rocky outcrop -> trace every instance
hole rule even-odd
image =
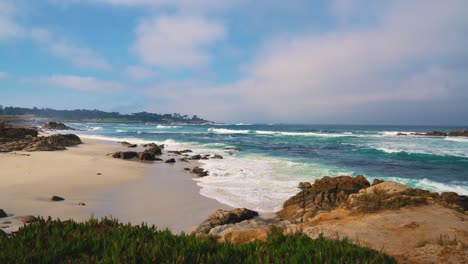
[[[191,156],[191,158],[189,159],[194,160],[198,160],[202,159],[202,156],[198,154],[196,155]]]
[[[212,214],[195,230],[195,233],[200,234],[209,234],[210,230],[218,226],[238,223],[247,220],[251,219],[259,215],[257,212],[244,208],[238,208],[233,210],[227,211],[229,210],[217,210]]]
[[[157,159],[154,154],[153,154],[146,152],[139,152],[138,154],[137,152],[138,159],[142,161],[155,161]]]
[[[0,218],[3,218],[8,216],[4,210],[2,209],[0,209]]]
[[[162,155],[162,149],[164,148],[163,144],[162,146],[163,147],[157,145],[150,147],[151,148],[145,150],[144,152],[149,153],[153,155]]]
[[[63,123],[57,122],[49,122],[45,124],[41,127],[41,128],[45,130],[76,130],[73,128],[69,127]]]
[[[48,144],[56,146],[63,146],[65,147],[77,145],[82,143],[81,139],[77,136],[73,134],[54,134],[43,138]]]
[[[331,177],[326,176],[321,179],[316,179],[313,185],[302,183],[303,190],[285,202],[281,211],[277,212],[277,216],[282,219],[294,222],[302,222],[309,218],[312,218],[321,211],[327,211],[338,207],[346,202],[349,195],[358,192],[362,189],[370,186],[369,182],[361,175],[354,177],[347,176]]]
[[[468,137],[468,130],[464,129],[460,130],[456,130],[452,131],[447,135],[450,136],[461,136]]]
[[[464,211],[468,211],[468,196],[462,195],[458,195],[457,193],[453,192],[445,192],[440,195],[440,199],[447,205],[452,207],[456,207]]]
[[[384,182],[384,180],[376,179],[374,179],[372,183],[372,186],[379,184]]]
[[[209,175],[209,172],[205,170],[204,169],[197,166],[195,166],[191,171],[192,174],[196,174],[199,177],[204,177]]]
[[[7,125],[1,124],[0,127],[0,138],[7,139],[21,139],[33,137],[37,137],[38,136],[38,132],[35,128],[21,127],[15,127]]]
[[[167,160],[166,159],[165,163],[174,163],[177,161],[173,158],[171,158]]]
[[[214,159],[223,159],[223,156],[216,154],[211,158]]]
[[[439,131],[431,131],[433,132],[428,132],[423,135],[427,136],[447,136],[447,133]]]

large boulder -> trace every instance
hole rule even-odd
[[[8,216],[4,210],[2,209],[0,209],[0,218],[3,218]]]
[[[461,136],[468,137],[468,130],[464,129],[460,130],[456,130],[452,131],[447,135],[450,136]]]
[[[49,122],[45,124],[41,127],[41,128],[45,130],[76,130],[72,128],[70,127],[69,127],[63,123],[57,122]]]
[[[153,155],[162,155],[162,151],[163,147],[155,145],[151,147],[150,148],[145,150],[144,152],[149,153]]]
[[[302,183],[301,188],[303,188],[299,193],[289,199],[285,202],[281,211],[277,212],[277,215],[280,219],[287,220],[294,222],[302,222],[310,218],[312,218],[318,213],[322,211],[328,211],[338,207],[346,202],[349,195],[358,192],[362,189],[369,187],[370,185],[366,178],[361,175],[354,177],[346,176],[330,177],[326,176],[321,179],[317,179],[312,185],[306,183]]]
[[[195,166],[191,171],[192,174],[195,174],[200,177],[204,177],[209,175],[209,172],[205,170],[204,169],[197,166]]]
[[[76,135],[72,134],[55,134],[44,138],[47,143],[51,145],[56,146],[64,147],[77,145],[82,143],[81,139]]]
[[[258,216],[258,212],[244,208],[238,208],[233,210],[227,211],[229,210],[220,210],[222,209],[217,210],[212,214],[195,230],[195,233],[200,234],[208,234],[213,228],[218,226],[237,223],[254,218],[254,217]]]
[[[138,159],[144,161],[152,161],[156,160],[156,159],[155,155],[147,152],[139,152],[138,155]]]
[[[447,204],[452,206],[457,207],[463,210],[464,211],[468,211],[468,196],[462,195],[458,195],[457,193],[453,192],[445,192],[440,195],[441,200]]]
[[[427,136],[447,136],[447,133],[439,131],[431,131],[433,132],[428,132],[424,134]]]

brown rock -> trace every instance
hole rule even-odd
[[[42,138],[49,144],[55,146],[64,147],[77,145],[82,143],[81,139],[77,136],[73,134],[55,134]]]
[[[177,161],[173,158],[166,160],[165,163],[174,163]]]
[[[194,231],[197,233],[208,234],[211,229],[217,226],[229,224],[233,224],[237,223],[254,218],[254,217],[259,216],[257,212],[244,208],[238,208],[230,211],[224,210],[217,210],[212,214]]]
[[[202,168],[198,167],[199,166],[195,166],[191,171],[191,173],[198,175],[199,177],[203,177],[208,176],[209,173]]]
[[[197,154],[198,155],[194,155],[190,158],[193,160],[198,160],[202,159],[202,156]]]
[[[298,186],[298,188],[302,190],[312,188],[312,186],[310,182],[300,182]]]
[[[458,195],[457,193],[453,192],[445,192],[441,194],[440,197],[444,202],[450,205],[453,205],[460,208],[464,211],[468,211],[468,197],[463,195]]]
[[[0,138],[7,138],[22,139],[27,137],[28,136],[33,137],[37,137],[38,133],[38,132],[35,128],[23,127],[16,127],[2,124],[1,126],[0,124]]]
[[[224,232],[223,233],[219,240],[221,242],[228,242],[238,244],[242,244],[249,243],[257,241],[261,241],[265,242],[269,236],[270,232],[268,229],[264,228],[255,228],[257,229],[238,230],[232,229],[234,230],[228,230]]]
[[[22,223],[27,224],[31,223],[36,221],[37,219],[36,217],[31,215],[26,215],[28,216],[22,216],[19,218]]]
[[[139,152],[138,155],[138,159],[144,161],[152,161],[156,160],[156,158],[154,154],[147,152]]]
[[[63,123],[57,122],[49,122],[45,124],[41,127],[41,128],[45,130],[76,130],[72,128],[67,126]]]
[[[451,131],[448,135],[449,136],[461,136],[468,137],[468,130],[464,129],[460,130]]]
[[[384,180],[376,179],[374,179],[372,183],[372,186],[379,184],[384,182]]]
[[[211,158],[214,159],[222,159],[224,158],[220,155],[216,154]]]
[[[369,182],[361,175],[354,177],[347,176],[331,177],[326,176],[321,179],[317,179],[311,187],[312,188],[305,188],[297,194],[289,199],[285,202],[281,211],[277,212],[277,216],[285,220],[289,220],[295,222],[303,222],[305,219],[314,217],[319,211],[328,211],[341,205],[346,202],[349,195],[357,192],[362,189],[370,186]]]

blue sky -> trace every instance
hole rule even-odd
[[[269,0],[59,0],[0,0],[0,104],[5,106],[50,107],[61,109],[89,108],[125,112],[149,111],[171,113],[197,114],[211,120],[233,122],[348,123],[413,124],[468,124],[468,0],[395,0],[391,1],[355,0],[301,0],[285,1]]]

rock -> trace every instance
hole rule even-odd
[[[202,156],[197,154],[198,155],[194,155],[189,159],[194,160],[198,160],[202,159]]]
[[[372,186],[379,184],[384,182],[384,180],[376,179],[374,179],[372,183]]]
[[[259,216],[257,212],[244,208],[238,208],[233,210],[227,211],[229,210],[217,210],[212,214],[195,230],[195,233],[202,234],[208,234],[213,227],[229,224],[233,224],[237,223],[254,218],[254,217]]]
[[[65,199],[61,197],[57,196],[53,196],[51,199],[51,201],[64,201]]]
[[[300,182],[298,186],[299,189],[303,190],[311,188],[313,186],[308,182]]]
[[[400,133],[402,132],[398,133],[397,132],[397,136],[407,136],[407,134],[405,133]]]
[[[137,146],[137,144],[132,144],[128,142],[124,141],[120,142],[117,143],[119,143],[123,146],[130,148],[136,148]]]
[[[348,196],[370,186],[369,182],[361,175],[354,177],[347,176],[331,177],[326,176],[321,179],[317,179],[310,188],[305,188],[297,194],[289,199],[285,202],[281,211],[277,212],[278,217],[284,220],[289,220],[293,222],[302,222],[307,219],[314,217],[319,211],[328,211],[344,204],[347,200]],[[309,185],[302,183],[304,187]]]
[[[202,168],[198,167],[199,166],[195,166],[191,171],[191,173],[198,175],[199,177],[203,177],[208,176],[209,173]]]
[[[453,136],[453,137],[457,136],[461,136],[468,137],[468,130],[454,130],[455,131],[451,131],[449,134],[448,132],[448,136]]]
[[[214,159],[222,159],[224,158],[220,155],[216,154],[211,158]]]
[[[57,122],[49,122],[45,124],[41,127],[41,128],[45,130],[76,130],[72,128],[67,126],[63,123]]]
[[[37,219],[36,217],[31,215],[26,215],[28,216],[23,216],[19,217],[20,221],[25,224],[27,224],[35,222]]]
[[[131,159],[139,156],[137,152],[130,151],[126,151],[128,152],[116,152],[111,154],[111,156],[114,158],[125,159]]]
[[[447,136],[447,133],[442,132],[438,131],[431,131],[433,132],[428,132],[424,134],[427,136]]]
[[[450,205],[454,205],[454,206],[458,207],[464,211],[468,211],[468,196],[462,195],[458,195],[457,193],[453,192],[445,192],[441,194],[440,197],[444,202]]]
[[[226,148],[223,150],[232,151],[241,151],[241,149],[239,148]]]
[[[73,134],[55,134],[42,138],[49,144],[54,146],[65,147],[77,145],[82,143],[81,139],[77,136]]]
[[[144,152],[149,153],[153,155],[161,155],[162,153],[162,148],[159,146],[154,146],[150,148],[145,150]]]
[[[0,218],[8,217],[8,216],[4,210],[2,209],[0,209]]]
[[[180,153],[184,154],[185,153],[192,153],[193,151],[189,149],[184,150],[180,151]]]
[[[81,203],[79,203],[77,204],[81,206],[85,206],[87,205],[83,202],[79,202]]]
[[[95,175],[102,175],[102,173],[98,173]]]
[[[360,194],[368,194],[373,193],[377,190],[383,191],[389,194],[391,194],[400,193],[408,190],[411,189],[411,188],[403,184],[397,183],[398,182],[387,181],[370,187],[359,191]]]
[[[166,160],[165,163],[174,163],[177,161],[173,158]]]
[[[151,153],[147,152],[139,152],[138,155],[138,159],[144,161],[155,161],[156,159],[155,155]]]
[[[188,162],[190,161],[186,158],[182,158],[180,159],[179,160],[179,161],[184,162]]]
[[[25,138],[29,136],[32,137],[37,137],[38,133],[38,132],[35,128],[23,127],[16,127],[3,124],[1,124],[0,127],[0,138],[21,139]]]
[[[233,229],[227,230],[220,236],[219,241],[222,242],[228,242],[236,244],[242,244],[249,243],[257,241],[261,241],[265,242],[269,236],[270,232],[267,228],[254,228],[256,229],[237,230]]]
[[[188,167],[184,168],[184,170],[189,171],[190,171],[190,168],[186,168]]]

